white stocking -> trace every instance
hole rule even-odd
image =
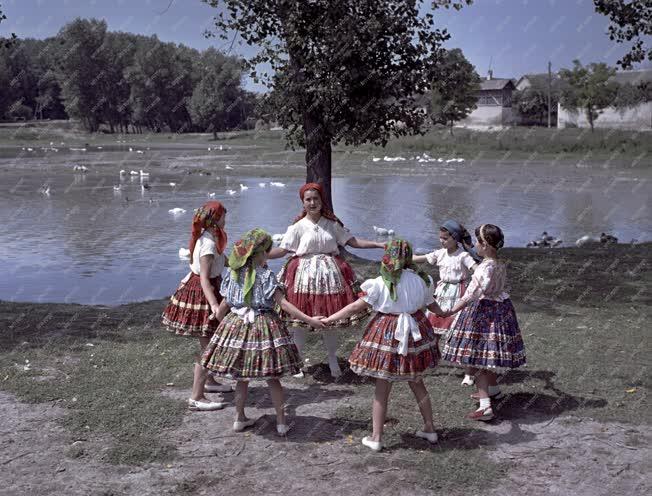
[[[305,347],[307,336],[307,329],[298,327],[294,327],[294,342],[298,350],[300,355],[303,360],[303,351]]]
[[[341,375],[341,371],[337,361],[338,337],[336,331],[327,331],[322,333],[323,340],[327,350],[328,354],[328,359],[331,375],[335,377]]]

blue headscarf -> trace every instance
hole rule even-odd
[[[458,244],[460,244],[465,251],[470,254],[473,259],[477,262],[481,262],[482,258],[477,253],[473,247],[472,238],[470,234],[461,224],[454,220],[449,219],[442,224],[441,228],[445,229]]]

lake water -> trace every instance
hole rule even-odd
[[[192,212],[213,192],[228,210],[227,231],[232,242],[248,229],[259,225],[272,233],[283,233],[300,208],[297,192],[302,180],[265,177],[183,175],[176,171],[162,168],[148,179],[151,188],[142,193],[140,177],[118,179],[117,170],[125,166],[118,164],[77,175],[68,169],[47,169],[41,172],[23,168],[4,168],[0,188],[0,273],[0,299],[16,301],[93,303],[110,305],[163,297],[171,294],[188,269],[187,262],[178,258],[179,247],[187,247]],[[455,167],[444,164],[421,176],[376,175],[333,178],[333,196],[337,214],[356,236],[375,239],[372,225],[392,228],[422,252],[438,247],[438,226],[450,216],[472,227],[489,221],[504,228],[507,246],[522,246],[545,230],[570,244],[583,234],[598,235],[603,231],[613,233],[623,242],[652,240],[649,205],[650,185],[646,170],[632,173],[596,173],[576,168],[560,177],[561,166],[544,173],[526,167],[502,169],[500,165]],[[379,260],[381,250],[354,250],[358,255]],[[185,214],[174,216],[167,211],[176,207],[187,209]],[[46,182],[50,187],[50,196],[37,192]],[[287,184],[282,188],[269,186],[272,180]],[[225,193],[229,188],[238,191],[233,197]],[[114,191],[113,185],[122,184],[120,193]],[[241,192],[240,184],[250,189]]]

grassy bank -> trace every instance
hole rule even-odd
[[[648,264],[652,246],[648,245],[549,250],[505,249],[513,295],[528,353],[528,367],[502,375],[501,382],[508,397],[497,406],[499,418],[523,424],[567,416],[639,424],[649,423],[648,405],[650,350],[649,329],[652,273]],[[181,424],[186,408],[181,400],[171,398],[169,392],[185,397],[191,385],[191,368],[196,343],[169,335],[159,328],[159,316],[165,300],[114,307],[0,302],[0,323],[4,330],[0,338],[0,388],[27,402],[54,404],[66,408],[65,426],[76,436],[106,438],[106,450],[96,456],[72,448],[67,457],[97,456],[113,463],[139,464],[176,458],[175,448],[168,435]],[[460,370],[442,366],[426,378],[442,440],[437,450],[428,451],[406,432],[421,425],[409,388],[397,385],[391,395],[386,443],[392,460],[409,480],[431,488],[477,487],[498,476],[506,468],[489,461],[486,455],[504,434],[489,435],[462,418],[472,406],[466,389],[459,387]],[[352,386],[353,392],[340,402],[329,423],[333,430],[356,439],[370,430],[372,384],[349,371],[334,385],[323,362],[321,338],[311,335],[306,354],[311,363],[309,376],[302,382],[288,378],[285,385],[301,384],[322,393],[335,386]],[[339,354],[342,366],[362,331],[361,327],[341,333]],[[377,264],[357,261],[353,264],[362,277],[376,276]],[[299,447],[310,457],[315,444],[306,442]],[[422,473],[417,477],[412,470],[416,465]],[[231,412],[216,412],[230,417]]]
[[[428,153],[437,157],[461,156],[469,158],[492,160],[553,160],[561,162],[565,160],[602,161],[622,163],[628,166],[649,166],[652,162],[652,141],[648,132],[597,129],[593,132],[587,129],[570,128],[562,129],[515,127],[489,131],[480,131],[456,127],[452,136],[447,129],[433,128],[424,135],[393,138],[384,148],[367,145],[356,147],[337,146],[334,152],[349,153],[353,151],[366,152],[379,156],[387,155]],[[50,142],[74,147],[89,144],[98,146],[115,145],[118,140],[145,146],[158,147],[171,145],[193,147],[210,146],[218,142],[236,146],[254,146],[269,152],[277,152],[287,149],[283,131],[246,131],[219,133],[216,141],[211,133],[157,133],[121,135],[117,134],[87,133],[75,121],[42,121],[17,124],[0,124],[0,146],[49,146]]]
[[[433,129],[422,136],[411,136],[391,140],[386,147],[387,153],[427,152],[432,155],[441,156],[449,155],[480,158],[521,159],[535,160],[539,159],[554,158],[560,161],[581,158],[585,161],[612,159],[616,161],[625,160],[637,163],[652,161],[652,142],[650,132],[596,129],[593,133],[588,129],[568,128],[564,129],[532,127],[513,127],[492,131],[480,131],[462,128],[455,128],[452,136],[447,129]]]

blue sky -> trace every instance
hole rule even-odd
[[[611,41],[606,34],[609,19],[594,12],[592,0],[475,0],[474,4],[459,11],[437,10],[436,17],[437,25],[448,29],[452,36],[446,47],[460,47],[481,76],[485,76],[491,64],[495,77],[518,77],[526,73],[544,72],[550,59],[554,70],[572,65],[572,60],[578,58],[583,62],[605,62],[613,66],[626,50]],[[0,25],[0,35],[14,31],[19,37],[43,38],[54,35],[63,25],[76,17],[94,17],[106,20],[111,31],[126,31],[148,35],[155,34],[162,40],[181,43],[200,49],[211,46],[228,49],[230,44],[218,39],[206,39],[202,34],[205,29],[212,27],[212,17],[216,10],[197,0],[174,0],[168,10],[169,0],[0,0],[3,10],[9,19]],[[254,49],[244,46],[234,46],[232,52],[250,56]],[[246,84],[249,89],[261,90],[249,80]],[[427,10],[431,2],[426,1],[422,10]]]

